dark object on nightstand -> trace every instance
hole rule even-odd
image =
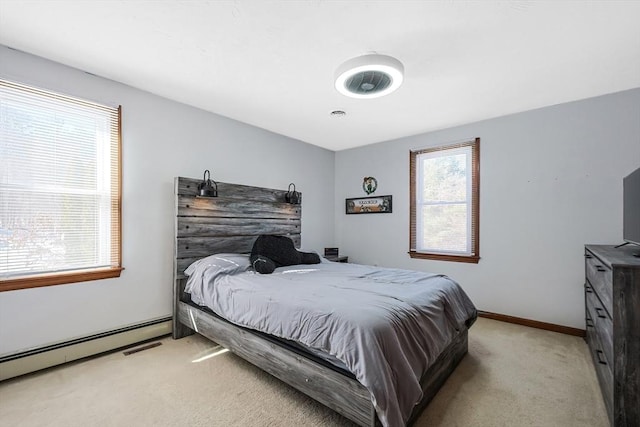
[[[330,261],[344,263],[348,263],[348,256],[325,256],[326,259]]]
[[[324,248],[324,256],[327,257],[338,257],[339,255],[339,248]]]
[[[327,260],[335,262],[348,263],[348,256],[339,256],[339,248],[324,248],[324,256]]]

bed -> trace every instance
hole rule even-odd
[[[195,292],[193,302],[191,293],[185,292],[186,279],[185,270],[195,262],[214,254],[224,253],[243,254],[249,253],[257,236],[262,234],[287,235],[300,248],[301,206],[284,203],[286,191],[223,183],[218,183],[218,198],[196,198],[198,179],[175,178],[176,212],[175,271],[173,335],[176,339],[196,332],[214,341],[356,423],[363,426],[388,425],[400,425],[399,418],[390,417],[380,403],[376,406],[371,402],[384,396],[372,386],[371,381],[356,368],[358,361],[342,354],[325,355],[305,342],[285,339],[286,335],[264,332],[229,313],[221,313],[217,306],[207,307],[201,296]],[[475,319],[476,311],[467,309],[464,321],[458,321],[438,350],[431,358],[429,366],[415,381],[419,388],[420,400],[402,418],[410,425],[434,395],[467,352],[468,329]],[[350,266],[325,263],[319,265],[290,269],[293,273],[324,274],[328,271],[336,277],[341,274],[341,267],[352,278],[360,278],[372,274],[385,274],[389,272],[369,272],[365,266]],[[392,375],[397,371],[402,372],[400,365],[390,367]],[[379,286],[388,279],[384,276],[377,276]],[[240,279],[248,282],[250,278],[241,275]],[[276,280],[277,274],[267,280]],[[279,311],[287,311],[285,305]],[[266,326],[265,332],[273,332]],[[335,360],[337,355],[344,360]],[[287,278],[298,277],[290,274]]]

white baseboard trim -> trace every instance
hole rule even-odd
[[[7,356],[0,358],[0,381],[91,356],[129,346],[144,341],[171,334],[172,330],[172,322],[170,317],[157,320],[108,332],[94,335],[71,341]]]

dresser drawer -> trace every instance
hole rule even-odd
[[[586,336],[589,349],[593,360],[596,373],[601,389],[603,397],[610,421],[613,420],[613,393],[613,375],[612,366],[607,362],[600,342],[594,328],[587,327]]]
[[[587,329],[595,332],[599,340],[600,348],[603,352],[609,365],[613,366],[614,361],[613,354],[613,323],[611,318],[604,309],[601,302],[593,291],[590,285],[585,283],[586,307],[586,323]]]
[[[588,284],[590,284],[602,303],[604,308],[611,317],[612,312],[613,278],[611,269],[606,266],[595,256],[588,251],[585,251],[585,260],[586,276]]]

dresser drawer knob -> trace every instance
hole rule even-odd
[[[591,319],[585,319],[586,325],[589,328],[593,328],[594,326],[594,325]]]
[[[603,309],[599,307],[595,307],[595,311],[596,311],[598,317],[601,318],[605,319],[608,317],[603,313],[604,311]]]
[[[589,254],[585,254],[585,258],[588,259],[594,258],[593,257],[593,256]]]
[[[588,293],[593,293],[593,290],[591,286],[585,284],[585,292]]]
[[[603,365],[607,365],[606,359],[605,361],[603,357],[603,352],[600,350],[596,350],[597,359],[598,363]]]
[[[596,270],[599,272],[604,272],[607,270],[601,266],[596,266]]]

